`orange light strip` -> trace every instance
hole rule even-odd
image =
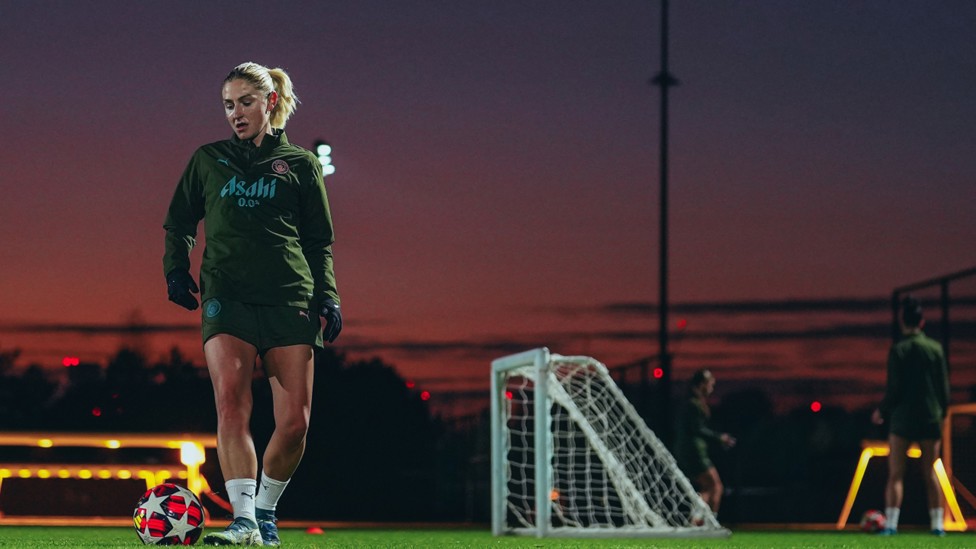
[[[200,465],[206,461],[206,448],[217,448],[216,435],[208,433],[162,433],[158,434],[126,433],[87,433],[53,432],[38,433],[22,432],[0,432],[0,446],[19,446],[48,448],[59,447],[89,447],[114,449],[129,448],[180,449],[180,461],[187,469],[175,473],[168,468],[155,468],[142,465],[104,465],[94,464],[74,465],[52,464],[0,464],[0,488],[4,479],[16,476],[20,478],[143,478],[150,488],[171,478],[185,479],[189,489],[199,495],[209,485],[200,473]]]
[[[216,435],[209,433],[173,433],[147,434],[133,433],[129,434],[109,433],[76,433],[64,432],[58,433],[0,432],[0,446],[38,446],[46,448],[57,446],[102,447],[112,448],[131,447],[166,448],[179,449],[186,441],[207,448],[216,448]]]
[[[174,471],[170,468],[151,468],[144,465],[114,465],[70,464],[30,464],[18,463],[0,465],[0,482],[7,478],[57,478],[66,479],[70,478],[81,479],[126,479],[137,478],[144,479],[147,484],[147,489],[174,478],[188,480],[188,472],[183,470]]]
[[[934,468],[941,488],[944,494],[947,507],[949,511],[948,515],[944,520],[945,530],[950,531],[963,531],[967,530],[967,524],[964,518],[960,507],[941,459],[937,459],[934,464]]]

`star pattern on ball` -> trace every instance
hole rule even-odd
[[[158,496],[153,492],[151,491],[147,500],[142,506],[146,511],[146,518],[147,520],[151,519],[153,512],[165,516],[167,512],[163,509],[162,504],[167,499],[168,495]]]
[[[166,536],[177,536],[184,543],[187,533],[191,532],[198,527],[189,523],[190,516],[189,507],[187,507],[186,510],[178,520],[171,520],[171,529],[167,532]]]

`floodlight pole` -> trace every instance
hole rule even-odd
[[[668,349],[668,314],[669,310],[668,297],[668,89],[680,82],[668,71],[668,0],[661,0],[661,71],[652,79],[651,83],[661,88],[660,117],[660,187],[659,302],[659,349],[658,360],[662,375],[659,381],[660,391],[659,416],[660,420],[659,433],[666,444],[670,443],[672,430],[671,415],[671,356]]]

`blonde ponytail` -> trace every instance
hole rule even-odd
[[[288,119],[296,109],[299,101],[294,92],[292,83],[290,78],[284,70],[280,68],[269,69],[262,65],[250,61],[239,65],[232,70],[224,80],[224,83],[236,79],[244,79],[267,96],[274,90],[279,96],[270,117],[270,124],[272,128],[283,129]]]
[[[294,92],[292,83],[290,78],[284,70],[280,68],[275,68],[268,71],[270,76],[274,83],[274,88],[278,95],[278,100],[274,109],[271,114],[271,126],[274,128],[284,128],[288,119],[296,109],[299,101]]]

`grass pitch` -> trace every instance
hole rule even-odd
[[[945,538],[937,538],[926,532],[916,531],[903,532],[894,537],[882,537],[856,532],[794,531],[734,531],[730,538],[720,539],[540,539],[525,537],[493,537],[488,530],[335,529],[321,534],[309,534],[301,529],[284,529],[280,532],[284,548],[433,548],[440,547],[463,548],[663,548],[727,549],[784,548],[970,548],[976,546],[976,533],[949,533]],[[120,527],[70,527],[0,526],[0,547],[25,548],[124,548],[143,547],[132,529]]]

